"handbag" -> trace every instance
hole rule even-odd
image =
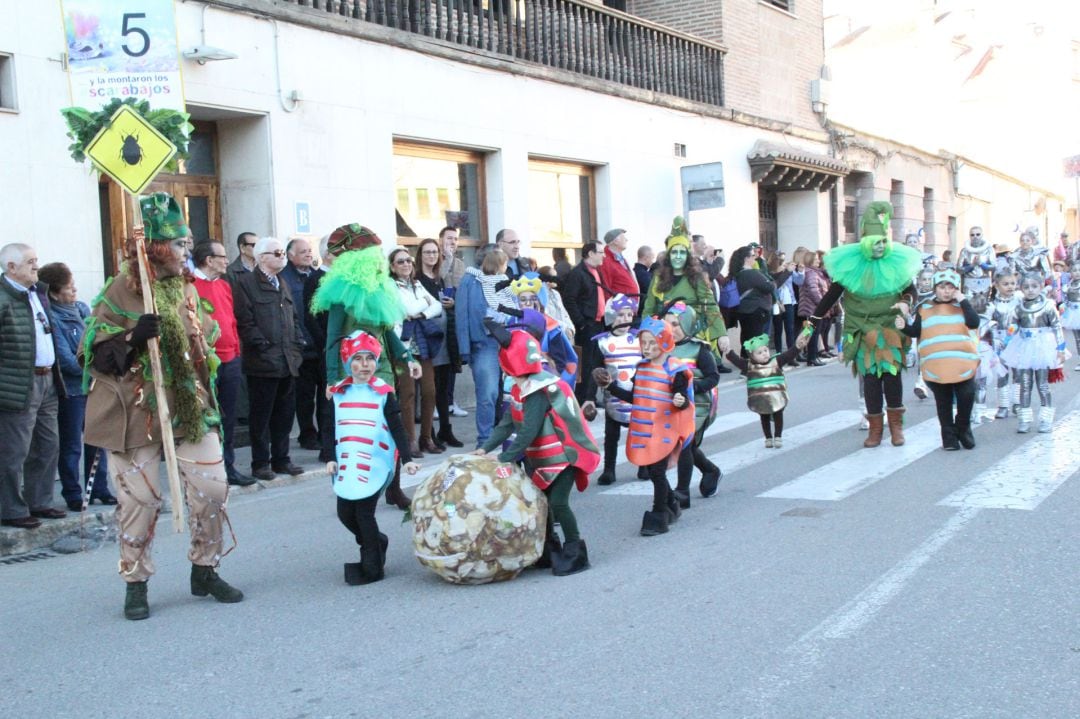
[[[407,320],[403,323],[401,337],[403,343],[412,345],[415,349],[416,354],[422,359],[432,359],[437,355],[442,346],[445,333],[440,323],[427,318]]]

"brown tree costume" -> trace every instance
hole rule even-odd
[[[220,438],[220,419],[213,389],[218,360],[211,347],[218,326],[207,315],[193,285],[183,276],[158,277],[152,281],[159,315],[144,315],[137,265],[132,259],[108,282],[94,302],[83,346],[87,386],[86,441],[110,451],[110,472],[117,498],[121,556],[118,570],[129,586],[125,615],[134,620],[147,617],[146,580],[155,573],[151,549],[162,500],[158,487],[162,435],[146,342],[159,328],[167,403],[172,415],[179,470],[189,510],[191,589],[198,597],[211,593],[220,601],[239,602],[243,594],[225,583],[214,571],[222,557],[232,550],[223,548],[223,528],[228,521],[225,509],[228,491]],[[158,271],[173,257],[171,242],[188,234],[175,200],[161,192],[142,200],[143,215],[152,244],[147,251]]]

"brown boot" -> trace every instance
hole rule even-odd
[[[905,441],[903,430],[903,416],[905,412],[905,408],[888,408],[887,406],[886,411],[892,446],[900,446],[904,445]]]
[[[864,443],[864,447],[871,448],[879,446],[881,442],[884,428],[884,414],[867,414],[866,418],[869,424],[868,435]]]

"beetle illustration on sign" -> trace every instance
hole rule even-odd
[[[126,165],[135,166],[141,164],[143,157],[142,149],[138,142],[140,136],[133,132],[122,136],[122,144],[120,153],[120,157]]]

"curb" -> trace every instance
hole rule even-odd
[[[107,528],[115,524],[115,506],[95,506],[88,507],[86,513],[69,513],[67,517],[55,520],[43,520],[42,525],[36,529],[0,528],[0,557],[8,557],[48,548],[66,536],[78,536],[84,528],[88,531],[98,528]],[[308,470],[297,476],[284,475],[272,481],[259,481],[247,487],[229,486],[229,496],[255,494],[263,491],[328,477],[324,468]],[[171,517],[168,511],[168,497],[164,496],[160,522],[171,523]]]

